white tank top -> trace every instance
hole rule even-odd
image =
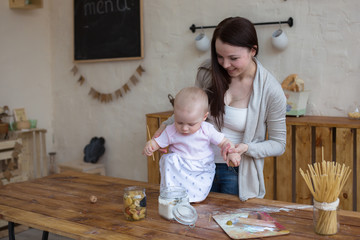
[[[221,130],[222,133],[224,133],[225,137],[229,139],[233,144],[237,144],[241,142],[242,142],[245,129],[247,114],[248,109],[246,108],[236,108],[229,106],[225,105],[224,124],[223,128]],[[221,153],[221,149],[219,147],[215,146],[214,145],[213,151],[214,149],[215,157],[215,163],[225,163],[220,153]]]

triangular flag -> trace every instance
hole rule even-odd
[[[107,96],[108,102],[112,102],[113,101],[112,94],[107,94]]]
[[[78,81],[80,85],[80,86],[84,83],[85,79],[82,75],[81,75],[78,80]]]
[[[124,84],[123,87],[125,93],[128,93],[126,92],[130,91],[130,89],[128,85],[126,84]]]
[[[136,82],[140,82],[139,81],[135,75],[132,75],[130,79],[133,84],[135,85],[138,83]]]
[[[76,74],[78,71],[78,69],[76,65],[75,64],[71,70],[72,73],[73,71],[73,75],[77,75]]]
[[[100,100],[101,102],[105,102],[106,100],[106,95],[101,93],[100,96]]]
[[[100,97],[100,93],[94,89],[92,87],[89,92],[89,96],[90,94],[94,99],[98,99],[98,101]]]
[[[119,89],[115,91],[115,95],[117,99],[120,97],[122,97],[121,89]]]
[[[143,71],[144,73],[145,71],[140,64],[136,70],[141,77]]]
[[[92,87],[91,88],[88,94],[89,95],[93,96],[95,91]]]

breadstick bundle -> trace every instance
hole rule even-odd
[[[308,165],[309,169],[305,173],[300,167],[300,172],[314,198],[314,221],[315,233],[323,235],[332,235],[337,233],[339,225],[337,218],[337,209],[339,202],[339,195],[351,172],[349,168],[334,162],[326,161],[322,161],[321,163],[317,162],[312,165]]]

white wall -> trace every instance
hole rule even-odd
[[[52,78],[51,73],[52,66],[49,24],[50,23],[49,10],[47,2],[44,3],[44,9],[29,10],[9,9],[9,1],[3,1],[0,1],[0,106],[8,105],[11,110],[17,108],[25,108],[28,119],[37,119],[37,127],[47,129],[47,150],[52,151],[53,149],[51,136],[53,132],[52,124],[53,116]]]
[[[211,54],[197,51],[194,46],[194,38],[199,32],[193,33],[189,30],[190,24],[203,25],[215,25],[224,18],[231,16],[243,16],[254,22],[287,20],[290,16],[294,18],[294,26],[281,25],[289,37],[289,47],[284,51],[280,52],[272,48],[270,41],[271,34],[279,25],[257,26],[260,49],[259,59],[281,82],[288,74],[297,73],[305,82],[306,88],[312,91],[308,106],[308,114],[315,115],[346,116],[347,111],[356,104],[360,106],[360,100],[357,93],[360,89],[359,72],[359,61],[360,17],[358,13],[360,2],[356,0],[286,0],[227,0],[223,1],[211,0],[144,0],[144,22],[145,58],[141,60],[77,64],[80,73],[87,79],[82,87],[77,83],[78,75],[74,76],[70,71],[73,66],[73,0],[54,0],[45,2],[43,9],[27,11],[15,11],[8,8],[7,1],[0,1],[0,48],[2,53],[0,57],[0,105],[8,105],[12,108],[24,106],[31,118],[38,118],[40,127],[48,128],[48,148],[57,152],[57,161],[63,161],[81,159],[83,149],[93,136],[103,136],[106,140],[106,152],[100,161],[106,164],[108,175],[139,180],[147,180],[147,171],[146,158],[140,154],[146,139],[145,113],[170,110],[171,106],[167,98],[168,93],[174,94],[183,87],[193,84],[197,66]],[[140,63],[146,70],[137,86],[130,86],[132,90],[122,98],[107,104],[101,103],[91,98],[88,94],[90,86],[102,92],[112,92],[125,84]],[[210,38],[214,29],[205,29],[205,32]]]

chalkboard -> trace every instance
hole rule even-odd
[[[74,0],[74,58],[75,62],[87,61],[99,61],[128,60],[139,59],[143,58],[143,37],[142,14],[142,0]]]

